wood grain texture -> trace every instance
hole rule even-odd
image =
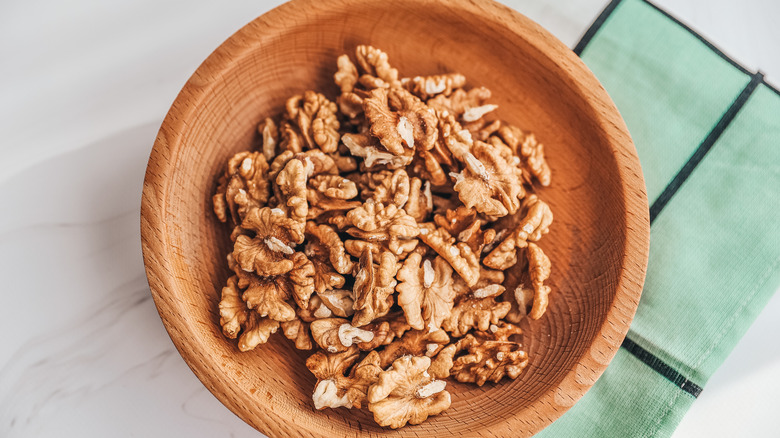
[[[649,243],[648,208],[641,168],[625,125],[603,88],[579,59],[549,33],[515,11],[489,1],[400,0],[384,4],[366,0],[294,0],[250,22],[210,55],[187,82],[164,120],[151,155],[144,184],[141,214],[142,246],[150,287],[163,322],[180,353],[205,386],[237,415],[268,436],[477,436],[481,437],[530,436],[558,418],[592,386],[619,348],[638,304],[646,268]],[[300,352],[280,336],[251,352],[240,354],[234,342],[222,337],[218,322],[217,298],[228,274],[224,259],[229,249],[228,231],[212,214],[210,201],[218,175],[229,156],[254,144],[256,123],[281,111],[286,98],[307,89],[323,90],[333,99],[337,93],[332,81],[337,56],[365,43],[383,48],[404,77],[456,71],[466,74],[470,85],[491,88],[500,118],[535,132],[545,144],[554,184],[540,193],[555,212],[555,223],[541,245],[553,262],[551,305],[542,320],[522,323],[531,363],[517,380],[482,386],[448,383],[453,399],[452,408],[422,424],[395,431],[376,427],[368,411],[333,410],[315,411],[310,399],[315,379],[303,365],[308,352]]]

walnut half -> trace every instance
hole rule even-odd
[[[450,406],[451,402],[450,394],[445,390],[446,382],[442,380],[436,380],[427,372],[431,362],[430,357],[421,357],[403,356],[395,361],[389,369],[380,373],[376,382],[368,390],[367,398],[369,410],[374,413],[374,419],[380,426],[388,426],[394,429],[401,427],[407,424],[420,424],[430,416],[438,414]]]

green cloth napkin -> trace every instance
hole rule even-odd
[[[669,437],[715,370],[723,362],[780,284],[780,225],[780,92],[766,84],[761,73],[750,73],[691,30],[649,2],[641,0],[613,0],[575,48],[611,96],[625,120],[637,148],[646,181],[650,206],[651,234],[648,273],[641,301],[627,339],[606,371],[584,398],[561,418],[538,435],[544,437]]]

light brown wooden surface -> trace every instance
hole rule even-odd
[[[143,251],[150,288],[163,321],[178,350],[206,387],[237,415],[270,437],[299,436],[528,436],[545,427],[572,406],[599,377],[620,346],[638,304],[645,273],[649,240],[648,207],[640,165],[624,124],[605,91],[577,57],[551,35],[518,13],[489,1],[398,1],[382,3],[363,0],[295,0],[260,17],[241,29],[205,60],[181,91],[161,127],[151,155],[144,184],[141,218]],[[480,387],[448,382],[454,401],[448,410],[422,424],[394,431],[376,426],[369,412],[343,409],[316,411],[310,399],[315,380],[303,364],[309,352],[299,352],[282,335],[251,352],[240,354],[234,342],[221,335],[217,305],[219,292],[228,275],[224,258],[230,249],[227,229],[211,213],[211,199],[217,176],[231,155],[252,145],[258,121],[281,111],[285,98],[308,89],[323,90],[332,98],[337,94],[332,81],[337,56],[363,43],[377,46],[389,53],[391,63],[405,76],[458,71],[468,76],[470,86],[486,86],[494,92],[491,102],[499,105],[497,116],[532,131],[544,142],[553,175],[553,185],[539,193],[555,212],[555,223],[541,245],[553,262],[551,306],[541,320],[522,323],[530,364],[518,379]]]

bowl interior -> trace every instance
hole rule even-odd
[[[628,327],[639,297],[646,259],[646,198],[633,147],[615,110],[597,82],[568,49],[526,18],[493,3],[408,1],[384,2],[356,1],[294,1],[260,17],[235,34],[204,62],[180,93],[162,127],[149,164],[142,211],[145,260],[155,300],[171,337],[195,373],[218,398],[246,421],[268,435],[355,435],[358,431],[409,436],[448,433],[459,435],[506,428],[518,436],[534,433],[556,419],[589,388],[612,357]],[[494,92],[491,102],[500,105],[496,116],[534,132],[543,143],[553,173],[552,186],[539,192],[555,213],[553,227],[540,244],[553,262],[551,306],[541,320],[522,323],[530,364],[517,380],[482,386],[448,383],[453,399],[451,408],[421,425],[392,432],[376,426],[367,411],[331,410],[315,411],[310,398],[315,381],[303,363],[310,352],[301,352],[279,334],[252,352],[243,353],[220,333],[217,303],[228,273],[224,256],[230,251],[229,228],[216,220],[210,208],[217,177],[232,154],[256,144],[256,126],[261,119],[280,113],[287,98],[308,89],[321,90],[332,99],[338,94],[333,81],[337,56],[353,52],[357,44],[371,44],[385,50],[402,77],[459,71],[468,77],[468,86],[486,86]]]

